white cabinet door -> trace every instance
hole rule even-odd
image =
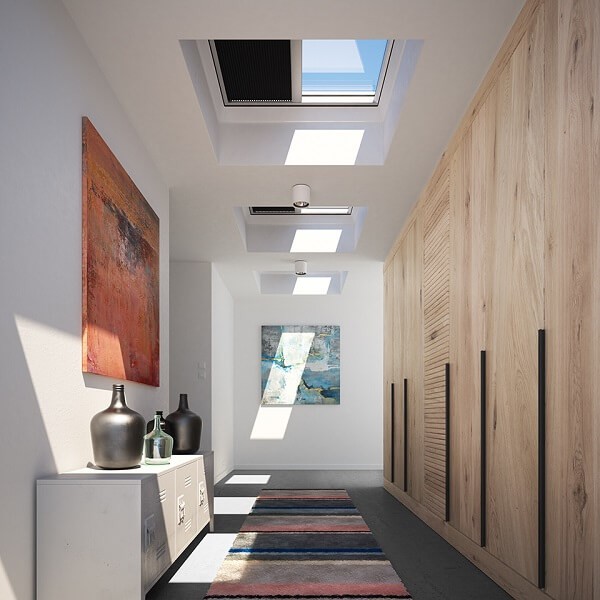
[[[199,533],[210,521],[209,498],[207,489],[204,464],[203,457],[199,457],[197,464],[198,497],[197,520],[197,533]]]
[[[197,534],[198,479],[197,470],[197,460],[180,467],[176,471],[176,550],[178,556]]]

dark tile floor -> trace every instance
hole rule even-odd
[[[383,489],[382,475],[380,471],[234,471],[215,486],[215,496],[228,497],[241,497],[256,496],[263,487],[279,489],[292,488],[345,488],[374,534],[381,547],[413,596],[415,600],[510,600],[510,596],[404,507]],[[193,544],[147,595],[147,600],[201,600],[209,587],[209,583],[169,583],[170,579],[197,545]],[[247,515],[215,515],[215,533],[236,533]],[[243,484],[224,484],[232,474],[268,474],[272,476],[267,485]]]

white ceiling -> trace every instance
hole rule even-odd
[[[351,279],[353,264],[369,261],[383,261],[404,220],[432,172],[469,103],[522,6],[523,0],[67,0],[63,1],[171,191],[170,232],[171,260],[214,261],[234,296],[259,294],[253,271],[293,271],[293,260],[306,257],[314,268],[325,271],[347,270]],[[282,39],[364,38],[425,40],[408,90],[385,166],[218,166],[181,48],[180,40],[217,38]],[[302,256],[286,254],[246,253],[235,221],[233,207],[254,204],[290,204],[292,184],[310,184],[312,204],[367,206],[369,212],[355,253]]]

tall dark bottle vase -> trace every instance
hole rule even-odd
[[[111,403],[109,407],[94,416],[91,421],[90,427],[95,465],[104,469],[122,469],[131,468],[138,465],[141,461],[145,431],[145,420],[141,415],[127,406],[125,398],[124,385],[114,383]]]
[[[179,408],[165,418],[166,424],[166,430],[174,439],[173,454],[192,454],[199,450],[202,426],[202,421],[200,417],[189,409],[187,394],[180,394]]]

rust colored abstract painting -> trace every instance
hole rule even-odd
[[[83,371],[158,386],[159,382],[159,219],[87,117],[83,117],[83,311]]]

